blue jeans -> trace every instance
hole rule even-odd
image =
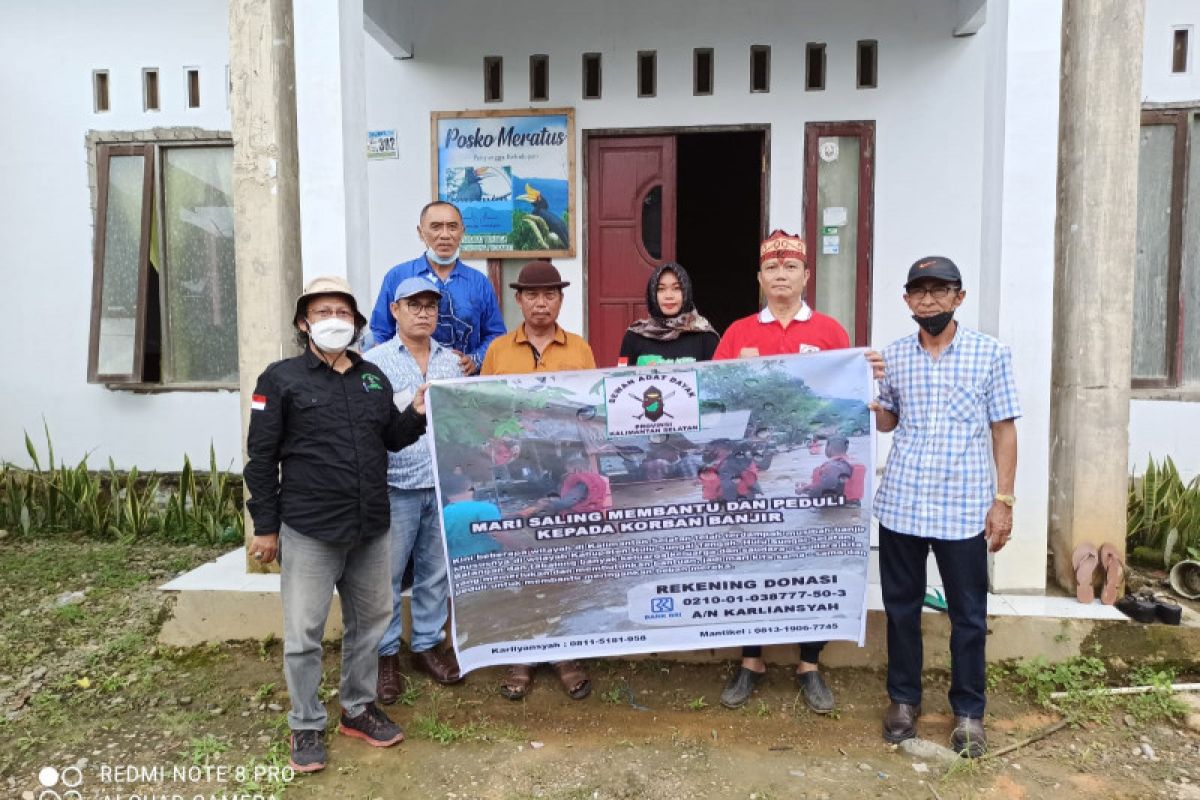
[[[413,653],[427,651],[439,644],[444,637],[443,628],[447,619],[449,592],[446,558],[435,491],[431,488],[406,490],[388,486],[391,510],[390,545],[390,560],[392,595],[392,610],[391,621],[379,644],[378,651],[379,656],[393,655],[399,652],[402,628],[401,609],[401,584],[411,554],[414,568],[411,598],[412,638],[410,648]]]
[[[887,616],[888,694],[893,702],[915,705],[921,703],[923,655],[921,616],[926,587],[926,568],[928,552],[932,549],[943,581],[950,625],[951,675],[949,701],[955,715],[982,719],[985,710],[986,668],[985,662],[987,593],[987,543],[982,533],[967,540],[940,540],[898,533],[880,525],[879,558],[884,607]]]
[[[366,704],[376,700],[377,668],[376,646],[387,625],[390,613],[387,566],[388,538],[384,534],[349,545],[330,544],[304,535],[282,523],[279,540],[279,552],[284,623],[284,669],[291,705],[287,720],[291,729],[325,729],[328,714],[318,695],[322,674],[322,638],[335,586],[340,597],[344,629],[339,697],[342,706],[352,718],[362,712]]]

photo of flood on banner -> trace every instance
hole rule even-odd
[[[453,639],[463,672],[491,665],[741,645],[863,639],[875,453],[870,412],[874,384],[862,349],[731,361],[453,380],[433,383],[428,394],[429,420],[453,600]]]

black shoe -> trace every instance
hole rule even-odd
[[[740,667],[730,679],[721,694],[720,701],[723,706],[734,709],[744,706],[756,688],[766,678],[766,672],[760,673],[744,667]]]
[[[956,724],[950,738],[951,749],[967,758],[979,758],[987,751],[987,740],[981,720],[962,716],[955,716]]]
[[[801,673],[795,673],[795,680],[809,709],[816,713],[825,714],[830,712],[834,709],[835,701],[832,691],[820,671],[809,671]]]
[[[368,703],[360,714],[352,718],[348,716],[343,708],[340,721],[339,732],[345,735],[360,739],[375,747],[390,747],[404,740],[403,730],[397,725],[374,703]]]
[[[290,766],[296,773],[310,773],[324,769],[326,760],[326,750],[324,744],[324,731],[313,729],[298,729],[291,732],[290,743]]]
[[[905,740],[916,737],[916,722],[921,714],[921,705],[891,702],[886,710],[883,722],[883,739],[892,744],[897,744]]]
[[[1160,597],[1155,599],[1155,609],[1156,617],[1160,622],[1170,625],[1180,625],[1182,620],[1182,606],[1163,597]]]
[[[1157,621],[1156,604],[1152,597],[1130,593],[1116,601],[1115,606],[1121,612],[1135,621],[1143,623],[1152,623]]]

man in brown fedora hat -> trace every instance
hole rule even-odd
[[[513,331],[496,338],[488,349],[480,373],[486,375],[594,369],[595,361],[591,348],[583,338],[562,329],[557,323],[563,300],[563,288],[570,284],[563,280],[557,268],[550,261],[536,260],[527,263],[511,286],[515,291],[515,298],[522,311],[524,322]]]
[[[480,372],[484,375],[519,374],[523,373],[595,369],[595,360],[591,348],[583,338],[562,329],[557,323],[563,300],[563,288],[570,284],[563,280],[557,268],[549,261],[537,260],[525,264],[512,286],[525,321],[514,330],[494,340],[488,350]],[[565,690],[572,699],[583,699],[591,693],[591,681],[583,665],[573,661],[550,662]],[[536,664],[512,664],[500,687],[501,695],[513,700],[523,699],[531,690]]]
[[[387,484],[388,450],[397,451],[417,441],[425,429],[423,384],[403,412],[394,405],[392,386],[381,368],[348,349],[367,324],[346,281],[339,277],[321,277],[311,281],[297,300],[294,322],[304,353],[271,364],[258,378],[252,399],[244,474],[255,531],[249,554],[264,564],[280,558],[284,632],[284,671],[290,698],[291,767],[298,772],[312,772],[325,767],[324,736],[327,714],[318,692],[322,675],[322,635],[335,587],[340,597],[344,624],[339,700],[342,706],[339,732],[378,747],[394,746],[405,736],[376,703],[376,648],[391,618],[392,604],[388,554],[389,509]]]

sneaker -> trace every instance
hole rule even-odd
[[[817,713],[824,714],[831,712],[835,706],[834,696],[820,671],[810,671],[795,674],[795,680],[809,709]]]
[[[313,729],[298,729],[291,732],[290,743],[290,766],[296,773],[310,773],[324,769],[326,760],[326,750],[324,744],[324,731]]]
[[[339,732],[345,735],[360,739],[375,747],[390,747],[404,740],[403,730],[391,720],[376,703],[368,703],[360,714],[352,718],[347,715],[344,709],[341,714]]]
[[[720,701],[723,706],[734,709],[744,706],[756,688],[765,678],[765,672],[759,673],[744,667],[740,667],[730,679],[721,694]]]

